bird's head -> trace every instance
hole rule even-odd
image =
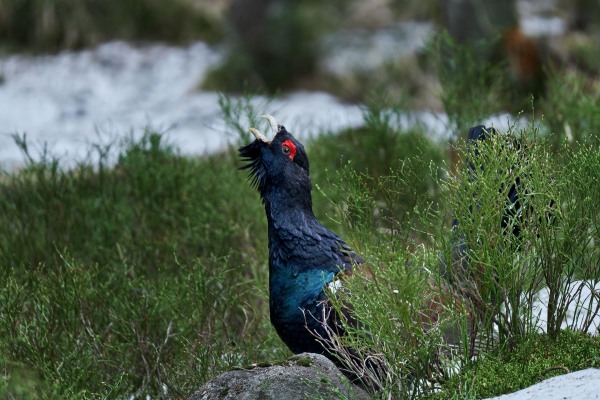
[[[249,144],[239,149],[239,155],[247,164],[239,169],[249,169],[249,178],[260,193],[263,200],[273,190],[282,191],[295,196],[310,195],[311,185],[309,175],[309,161],[303,146],[292,134],[287,131],[283,125],[278,125],[273,116],[262,116],[268,120],[272,128],[276,133],[271,141],[255,128],[249,128],[256,139]]]

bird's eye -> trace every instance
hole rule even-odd
[[[296,145],[290,140],[286,140],[281,144],[282,153],[287,156],[287,157],[293,161],[296,154]]]

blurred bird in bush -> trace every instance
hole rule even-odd
[[[268,223],[269,257],[269,287],[270,319],[281,339],[294,353],[309,352],[323,354],[339,364],[339,360],[334,356],[333,351],[323,339],[333,332],[337,335],[343,335],[344,331],[332,306],[327,300],[326,291],[334,291],[340,287],[344,275],[350,274],[365,262],[341,238],[326,228],[316,219],[312,209],[311,182],[308,157],[302,144],[271,116],[262,116],[268,119],[276,134],[272,140],[267,139],[263,134],[254,128],[249,129],[256,139],[251,143],[239,149],[239,154],[247,164],[240,169],[248,169],[251,182],[258,190],[264,204]]]
[[[486,273],[486,268],[481,265],[474,265],[469,253],[470,251],[465,234],[459,225],[459,216],[455,215],[452,222],[452,261],[449,265],[442,256],[440,271],[447,281],[456,285],[460,290],[462,297],[468,298],[476,302],[483,303],[488,303],[480,298],[482,290],[481,284],[485,281],[482,275]],[[522,198],[527,195],[520,176],[510,176],[509,171],[494,171],[499,175],[506,176],[506,184],[510,185],[507,191],[503,186],[498,189],[498,201],[504,202],[503,206],[497,208],[502,210],[502,217],[500,223],[499,231],[506,235],[510,232],[514,236],[514,241],[518,241],[526,213],[523,209]],[[503,135],[493,128],[487,128],[482,125],[471,127],[468,132],[466,166],[467,170],[463,176],[468,178],[466,184],[477,184],[479,174],[483,173],[484,160],[480,160],[480,146],[487,138],[494,137],[501,141],[504,151],[514,153],[523,152],[521,142],[511,135]],[[481,207],[477,198],[477,193],[473,193],[474,197],[464,199],[468,207],[468,212],[461,217],[470,219],[473,212]],[[513,239],[509,236],[507,241],[511,243]],[[525,158],[524,154],[519,158]]]
[[[468,129],[466,168],[462,175],[465,179],[464,185],[473,185],[476,189],[463,199],[462,213],[455,213],[452,223],[452,247],[451,262],[447,264],[443,255],[440,268],[442,275],[458,290],[460,297],[471,302],[471,317],[480,317],[486,312],[505,303],[507,294],[506,282],[499,282],[497,274],[498,265],[476,263],[473,259],[473,249],[483,242],[493,243],[504,253],[515,256],[529,248],[528,241],[537,234],[539,227],[544,224],[552,224],[554,202],[551,198],[543,208],[534,209],[534,198],[539,194],[534,194],[532,178],[529,172],[531,163],[535,161],[531,156],[526,141],[511,134],[503,134],[493,128],[480,125]],[[501,183],[498,187],[490,186],[495,198],[495,204],[486,203],[482,205],[479,189],[485,190],[485,182],[481,182],[482,175],[496,175]],[[486,211],[497,210],[499,226],[479,226],[474,219],[483,207]],[[470,348],[471,354],[475,353],[476,329],[473,325]],[[489,168],[490,156],[500,160],[498,169]],[[461,224],[466,224],[471,231],[471,235],[467,235]],[[476,319],[472,319],[471,324],[477,324]]]
[[[536,214],[529,200],[534,197],[527,188],[526,182],[528,178],[518,174],[514,175],[513,170],[524,170],[528,161],[527,148],[517,137],[508,134],[503,135],[492,127],[488,128],[482,125],[469,128],[467,145],[471,150],[470,154],[471,158],[467,158],[467,166],[470,172],[471,181],[476,181],[478,174],[482,172],[483,166],[481,161],[477,162],[477,168],[473,160],[479,157],[478,147],[485,141],[493,137],[500,138],[504,151],[517,154],[517,163],[507,170],[503,171],[496,171],[496,173],[506,178],[506,185],[498,187],[498,198],[504,202],[500,224],[500,229],[503,234],[512,234],[517,244],[525,225]],[[549,223],[552,217],[551,212],[555,201],[550,200],[546,212],[545,217]],[[473,205],[478,207],[477,198],[467,200],[471,202],[468,209],[472,210]],[[463,243],[455,249],[464,254],[466,248]],[[453,221],[453,227],[457,227],[458,223],[455,217]]]

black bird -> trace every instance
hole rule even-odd
[[[510,134],[503,135],[493,128],[478,125],[469,129],[467,145],[471,150],[470,157],[466,161],[468,179],[472,182],[477,181],[479,175],[484,169],[483,162],[474,160],[480,156],[480,145],[485,141],[497,136],[504,151],[516,154],[515,164],[507,166],[507,170],[495,171],[501,176],[506,177],[505,183],[498,189],[498,195],[504,197],[499,229],[507,240],[503,251],[514,253],[521,251],[525,227],[535,228],[536,213],[531,203],[533,196],[528,188],[532,178],[527,174],[528,148],[521,140]],[[474,311],[475,316],[491,305],[497,305],[503,301],[504,296],[497,277],[492,270],[483,265],[476,265],[470,257],[470,245],[456,218],[452,222],[452,262],[449,266],[442,255],[440,268],[443,276],[457,289],[464,298],[470,299],[475,304]],[[540,224],[545,217],[547,223],[551,223],[554,201],[550,200],[543,215],[536,218]],[[475,195],[468,207],[469,213],[476,207],[481,207]],[[471,335],[471,351],[474,355],[476,337]],[[472,320],[473,325],[477,322]]]
[[[515,176],[507,194],[506,202],[501,221],[501,227],[505,233],[510,228],[514,237],[519,237],[521,233],[522,225],[526,213],[524,211],[519,197],[519,193],[526,194],[520,176]],[[489,137],[501,134],[493,128],[487,128],[482,125],[478,125],[469,129],[468,136],[468,145],[475,148],[474,155],[476,158],[479,154],[477,148],[478,144]],[[510,151],[517,152],[523,152],[527,149],[522,148],[521,142],[515,137],[507,134],[503,145]],[[476,175],[475,167],[470,159],[468,165],[472,172]],[[511,221],[519,221],[519,223],[511,223]],[[499,193],[501,193],[503,188],[499,188]]]
[[[527,195],[520,176],[516,176],[510,184],[511,185],[506,195],[505,204],[500,224],[500,228],[505,234],[511,233],[518,239],[521,234],[522,225],[527,214],[533,211],[530,206],[525,213],[519,194],[523,195]],[[468,257],[468,251],[464,236],[458,228],[458,222],[455,217],[452,222],[452,226],[454,234],[453,243],[453,257],[455,270],[453,271],[469,275],[472,269],[470,266],[471,263]],[[478,148],[479,144],[491,136],[500,135],[498,131],[493,128],[487,128],[482,125],[477,125],[469,129],[467,145],[473,149],[471,154],[475,158],[479,156],[479,152]],[[520,152],[524,150],[520,141],[515,137],[510,135],[506,135],[504,145],[510,151]],[[466,163],[470,173],[470,178],[473,182],[477,180],[478,171],[472,159],[467,159]],[[444,262],[443,261],[442,270],[443,275],[452,280]],[[474,204],[469,205],[469,210],[472,211],[473,206],[478,207],[477,200],[473,198]],[[506,171],[498,171],[499,174],[506,174]],[[499,190],[499,194],[503,192],[503,186]],[[458,270],[455,267],[460,266]]]
[[[303,145],[281,125],[277,125],[273,117],[263,116],[268,119],[276,133],[273,139],[269,140],[255,128],[249,128],[257,140],[239,149],[239,154],[247,164],[240,168],[249,170],[249,179],[258,190],[264,204],[268,223],[269,261],[269,300],[271,321],[281,339],[295,353],[310,352],[323,354],[340,365],[330,346],[317,338],[327,338],[328,331],[343,335],[343,330],[337,321],[337,317],[327,299],[325,288],[336,289],[341,283],[340,279],[364,262],[342,239],[322,225],[313,214],[311,193],[312,187],[309,171],[309,161]]]

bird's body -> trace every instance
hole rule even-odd
[[[326,338],[323,323],[323,316],[327,312],[324,308],[328,306],[323,288],[335,281],[337,273],[351,268],[351,263],[344,259],[341,250],[345,245],[339,238],[319,224],[311,212],[304,213],[300,210],[289,210],[281,219],[272,213],[269,217],[270,318],[281,338],[294,353],[309,352],[323,353],[323,346],[316,341],[314,333]],[[267,210],[271,207],[266,205]]]
[[[279,125],[275,137],[270,141],[257,132],[255,141],[240,149],[240,156],[250,163],[243,167],[250,169],[250,176],[258,190],[264,203],[268,224],[269,256],[269,291],[270,319],[281,339],[294,353],[311,352],[332,355],[316,337],[327,337],[326,327],[332,328],[341,333],[340,328],[332,315],[324,289],[338,280],[339,275],[349,271],[363,260],[353,252],[343,240],[319,223],[313,213],[308,159],[303,147],[283,126]]]

